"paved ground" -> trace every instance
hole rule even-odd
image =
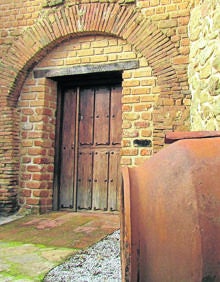
[[[119,228],[119,215],[115,214],[59,212],[53,212],[45,215],[35,216],[28,216],[20,218],[16,216],[12,216],[8,218],[0,217],[0,282],[7,282],[11,281],[15,282],[25,282],[42,281],[45,275],[49,270],[58,265],[79,250],[84,249],[92,245]]]

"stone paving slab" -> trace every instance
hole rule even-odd
[[[70,249],[63,249],[51,248],[29,244],[25,244],[13,242],[0,242],[0,281],[41,281],[46,273],[51,269],[69,257],[69,256],[74,254],[74,250]]]
[[[7,282],[13,281],[18,282],[42,281],[46,273],[53,268],[63,262],[79,250],[87,248],[113,232],[119,228],[119,217],[117,214],[85,213],[59,212],[54,212],[49,214],[37,216],[28,216],[20,218],[16,220],[6,222],[0,226],[0,282]]]

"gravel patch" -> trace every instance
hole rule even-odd
[[[64,263],[56,267],[49,272],[44,279],[44,282],[106,282],[117,282],[121,281],[121,273],[120,250],[120,234],[119,230],[113,233],[102,240],[96,244],[85,250],[78,253],[72,257]]]

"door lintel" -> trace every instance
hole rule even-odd
[[[64,76],[76,75],[94,73],[107,72],[116,71],[120,71],[139,68],[139,61],[137,60],[130,60],[128,61],[111,63],[105,64],[81,65],[64,68],[38,68],[34,69],[33,74],[34,72],[34,78],[54,78]]]

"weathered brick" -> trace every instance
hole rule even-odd
[[[123,132],[123,137],[126,138],[134,138],[139,136],[139,130],[129,129],[124,129]]]
[[[146,9],[144,12],[144,14],[146,17],[151,16],[155,14],[155,8],[148,8],[150,9]]]
[[[150,5],[151,7],[156,6],[158,6],[160,4],[160,0],[150,0]]]
[[[153,78],[147,78],[149,79],[145,79],[141,80],[141,85],[144,86],[155,86],[156,84],[156,80]]]
[[[150,156],[152,150],[132,148],[134,138],[152,138],[155,152],[163,146],[164,140],[163,131],[173,127],[172,122],[179,110],[177,106],[183,106],[188,109],[190,105],[191,97],[183,97],[181,93],[188,90],[187,73],[183,71],[188,63],[189,45],[188,32],[189,10],[189,1],[175,0],[161,0],[139,1],[138,8],[128,12],[127,5],[123,7],[109,3],[102,7],[102,12],[97,14],[95,22],[87,11],[83,16],[84,26],[78,20],[78,27],[73,14],[77,6],[65,6],[65,19],[62,13],[63,5],[53,9],[47,8],[48,17],[46,17],[39,0],[38,3],[27,1],[17,1],[14,8],[12,1],[8,1],[6,6],[2,4],[0,11],[0,23],[2,27],[0,34],[0,54],[2,59],[0,67],[0,83],[2,87],[0,98],[1,111],[4,118],[0,123],[4,131],[0,135],[1,148],[4,150],[3,165],[14,156],[20,156],[20,169],[17,161],[16,166],[7,164],[2,171],[9,172],[12,166],[17,168],[12,172],[19,180],[20,185],[26,189],[19,202],[28,208],[37,211],[46,211],[51,208],[55,149],[54,147],[56,118],[55,113],[57,105],[57,84],[51,79],[41,78],[37,79],[33,77],[32,67],[45,68],[72,67],[83,64],[102,64],[137,59],[139,63],[140,68],[123,71],[123,97],[122,101],[123,125],[122,149],[126,148],[128,156],[122,156],[121,165],[133,165],[141,163]],[[7,107],[11,102],[19,111],[20,117],[16,118],[14,113],[9,116],[8,112],[3,110],[3,106]],[[187,124],[188,110],[183,110],[182,118],[174,125],[181,129]],[[88,7],[99,9],[100,3],[86,0]],[[169,107],[170,119],[165,119],[164,107]],[[18,136],[18,128],[20,128],[20,141],[15,142],[14,136]],[[14,179],[14,175],[10,175],[10,179]],[[7,67],[3,69],[4,61]],[[7,131],[12,136],[7,137]],[[32,197],[34,201],[27,201]],[[5,185],[9,185],[8,179]]]
[[[151,120],[152,118],[152,113],[150,112],[142,112],[141,114],[141,118],[144,120]]]
[[[92,56],[94,51],[93,51],[92,47],[91,49],[78,50],[77,52],[77,56],[79,57],[88,56]]]
[[[184,55],[188,55],[190,52],[190,47],[188,46],[184,47],[186,46],[182,47],[179,48],[181,54]]]
[[[156,8],[156,13],[158,13],[151,16],[151,17],[153,21],[158,21],[165,20],[169,18],[169,14],[167,13],[163,13],[162,14],[161,9]]]
[[[122,84],[123,87],[130,87],[139,86],[140,85],[140,81],[136,79],[134,80],[135,79],[131,80],[133,79],[129,80],[124,80]]]
[[[21,176],[21,180],[30,180],[32,176],[31,174],[27,174],[23,173]]]
[[[177,27],[178,25],[178,24],[177,20],[165,20],[159,23],[159,28],[164,29],[164,28],[168,28]]]
[[[152,74],[152,69],[149,67],[145,67],[147,68],[142,68],[138,70],[135,70],[134,73],[134,78],[139,77],[150,77]]]
[[[173,62],[175,64],[187,64],[189,61],[189,57],[187,56],[179,56],[175,58],[174,57]]]
[[[141,97],[137,96],[125,95],[127,96],[123,96],[122,99],[122,103],[125,104],[138,103],[140,102],[140,98]]]
[[[49,191],[47,190],[34,190],[33,193],[34,198],[35,197],[39,197],[48,198],[49,194]]]
[[[137,88],[133,88],[131,91],[131,94],[138,95],[142,95],[149,94],[151,93],[151,89],[146,87],[135,87]],[[141,82],[142,84],[142,81]],[[141,97],[140,98],[141,100]]]
[[[123,120],[122,125],[122,129],[127,129],[132,128],[132,124],[131,121]]]
[[[95,63],[106,62],[108,59],[109,58],[105,55],[98,55],[91,57],[91,63]]]
[[[104,49],[103,50],[105,54],[112,53],[117,53],[121,52],[123,47],[119,45],[114,45],[116,46],[111,46]]]
[[[176,11],[178,9],[177,5],[173,4],[171,5],[167,5],[166,8],[167,12],[174,11]]]
[[[158,6],[160,7],[156,7],[156,14],[164,14],[166,10],[167,9],[163,6]]]
[[[145,104],[147,103],[142,103],[144,104],[136,105],[134,107],[134,111],[136,112],[140,112],[150,110],[148,109],[152,108],[152,104],[150,103]]]
[[[38,115],[45,115],[52,116],[53,111],[51,109],[45,108],[38,108],[35,110]]]
[[[51,140],[35,140],[33,141],[35,146],[44,147],[42,148],[47,148],[51,147],[52,143],[51,144]]]
[[[135,129],[136,128],[145,128],[150,126],[149,122],[143,121],[136,121],[138,122],[134,122]]]
[[[137,55],[133,52],[123,52],[125,53],[121,53],[118,55],[118,59],[121,60],[126,60],[124,59],[128,60],[131,59],[129,60],[134,59],[135,59]]]
[[[22,197],[31,197],[31,190],[29,189],[22,189]]]
[[[46,164],[50,163],[50,160],[47,158],[43,158],[37,157],[39,158],[34,158],[33,161],[34,164]]]
[[[34,110],[29,108],[24,108],[23,110],[22,108],[22,113],[25,115],[32,115],[34,112]]]
[[[41,148],[30,148],[28,149],[28,153],[30,156],[35,155],[46,155],[46,150]]]
[[[131,145],[131,140],[126,140],[126,139],[122,141],[122,147],[130,147]]]
[[[130,105],[126,105],[128,104],[124,105],[126,104],[122,105],[122,112],[131,112],[132,110],[132,106]]]
[[[122,156],[136,156],[138,153],[138,149],[136,148],[122,148],[121,152]]]
[[[41,188],[42,184],[40,182],[32,181],[30,183],[29,181],[26,185],[26,187],[30,188],[31,189],[37,189]]]
[[[27,167],[27,171],[30,172],[37,172],[44,171],[45,170],[44,166],[43,169],[41,166],[33,165],[28,165]]]
[[[104,47],[108,46],[109,41],[107,40],[97,40],[99,41],[95,41],[91,43],[91,47],[96,47],[94,48],[99,47]]]
[[[30,163],[31,162],[31,158],[29,157],[23,157],[22,160],[23,163]]]
[[[30,93],[24,94],[22,95],[22,99],[23,101],[28,100],[35,100],[36,98],[36,94],[31,92],[33,91],[30,89],[27,91]],[[24,104],[23,106],[25,106]]]
[[[181,26],[177,28],[177,33],[182,35],[183,34],[187,35],[187,26]]]
[[[142,130],[141,131],[141,137],[151,137],[153,132],[152,133],[152,129],[144,129]]]
[[[151,156],[152,154],[152,149],[144,148],[145,149],[141,149],[140,154],[142,156]]]
[[[139,113],[135,113],[131,112],[133,113],[125,113],[123,114],[123,118],[126,120],[137,120],[139,117],[140,116]],[[137,106],[139,108],[142,106]]]
[[[39,198],[32,198],[28,197],[30,198],[26,198],[26,204],[31,205],[39,205],[39,200],[40,202]]]
[[[32,147],[33,145],[33,141],[31,140],[22,140],[21,143],[23,147]]]
[[[189,16],[184,16],[186,17],[181,17],[178,19],[179,25],[187,25],[189,22]]]
[[[68,65],[80,64],[81,59],[79,58],[81,57],[74,57],[72,58],[66,58],[65,63],[66,61],[67,66]]]
[[[131,94],[131,88],[126,87],[125,89],[125,86],[122,90],[122,95],[127,95]]]
[[[37,181],[46,180],[50,180],[51,177],[50,174],[35,174],[37,173],[33,174],[33,180],[39,180]]]
[[[142,95],[140,98],[140,102],[150,102],[154,103],[157,99],[158,98],[154,95]]]

